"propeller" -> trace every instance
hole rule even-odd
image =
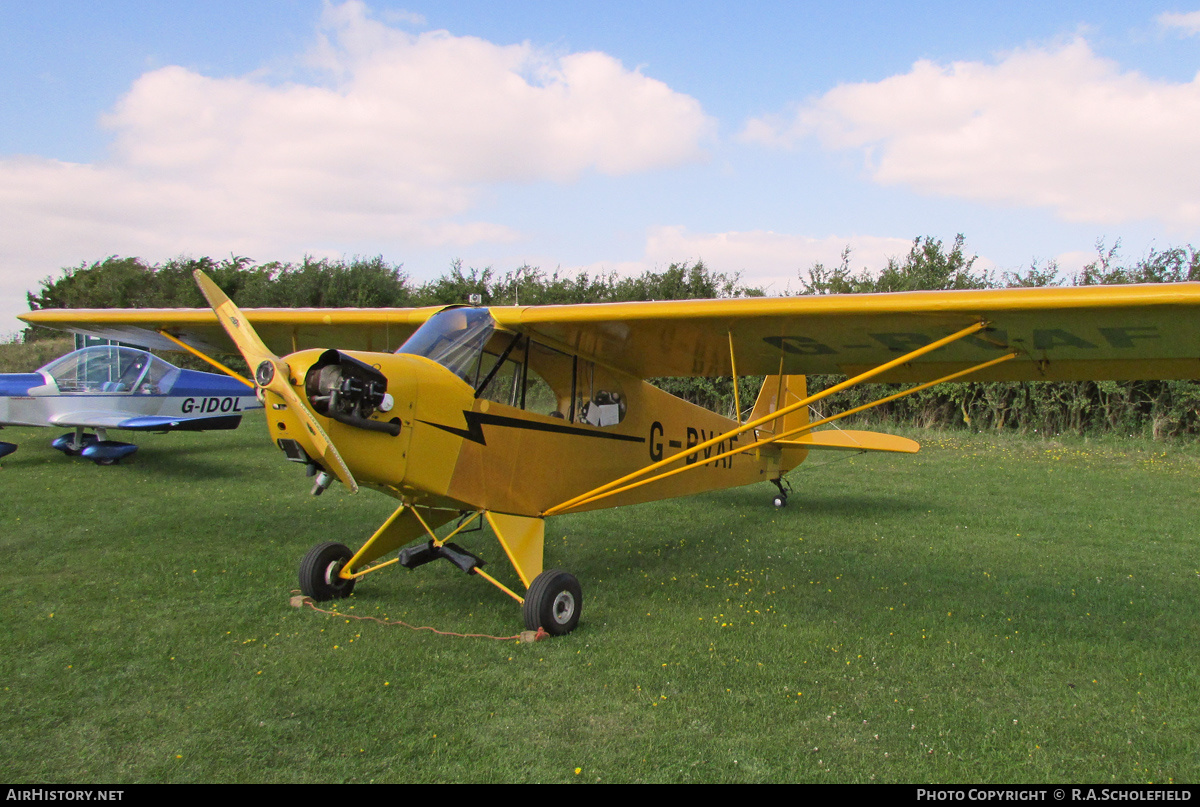
[[[290,410],[303,424],[309,433],[309,442],[326,465],[351,493],[357,492],[358,485],[333,443],[315,418],[311,409],[290,384],[290,368],[265,345],[238,308],[220,288],[202,270],[194,270],[194,278],[218,319],[252,370],[257,385],[281,397]]]

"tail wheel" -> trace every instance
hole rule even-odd
[[[524,598],[523,613],[526,628],[530,630],[541,628],[552,635],[564,635],[571,632],[577,625],[580,617],[582,602],[581,588],[577,579],[570,573],[558,569],[544,571],[535,578]]]
[[[774,507],[779,508],[784,508],[787,504],[788,496],[788,492],[791,488],[790,484],[783,476],[770,480],[778,488],[778,494],[773,497],[772,502]]]
[[[338,574],[353,555],[349,548],[340,543],[329,542],[318,545],[308,552],[302,561],[299,572],[299,581],[302,593],[318,601],[324,601],[348,597],[353,591],[355,580],[339,578]]]

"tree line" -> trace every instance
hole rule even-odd
[[[30,308],[119,308],[205,307],[191,274],[202,268],[242,307],[404,307],[464,303],[477,294],[483,305],[533,305],[764,296],[765,289],[744,284],[741,275],[715,271],[700,261],[676,263],[631,278],[611,273],[560,273],[527,266],[508,271],[464,267],[457,261],[437,279],[420,282],[381,257],[345,259],[308,258],[298,263],[256,263],[245,257],[180,259],[154,264],[116,256],[62,270],[58,277],[48,277],[27,295]],[[1191,381],[1085,382],[964,382],[944,384],[877,408],[858,418],[877,424],[1023,431],[1048,435],[1113,433],[1161,438],[1193,435],[1200,431],[1200,384]],[[1190,246],[1156,250],[1129,264],[1120,259],[1120,244],[1097,243],[1097,257],[1073,277],[1064,277],[1053,262],[997,273],[976,269],[977,256],[967,254],[962,234],[950,245],[930,236],[915,238],[906,256],[892,258],[877,272],[851,270],[849,247],[836,267],[817,263],[797,273],[798,287],[785,294],[810,295],[909,291],[1176,282],[1200,279],[1200,254]],[[731,414],[734,400],[732,378],[651,379],[669,391],[704,406]],[[877,399],[899,388],[895,385],[866,384],[839,395],[824,414]],[[761,378],[739,378],[739,395],[744,407],[752,405]],[[833,376],[811,376],[808,387],[815,392],[841,379]],[[29,343],[54,334],[29,328],[23,337]]]
[[[203,270],[242,307],[410,307],[464,303],[477,294],[483,305],[533,305],[706,298],[763,295],[763,291],[740,284],[740,276],[714,272],[700,261],[672,264],[663,271],[648,271],[636,277],[619,277],[614,273],[604,274],[545,272],[529,265],[503,273],[491,269],[464,268],[458,260],[438,279],[417,283],[398,265],[379,257],[342,260],[307,258],[299,263],[255,263],[248,258],[232,256],[223,260],[181,258],[153,266],[138,259],[115,257],[64,269],[58,278],[48,277],[26,296],[31,310],[54,308],[159,308],[208,306],[193,280],[193,271]],[[38,339],[40,334],[29,333],[27,339]]]

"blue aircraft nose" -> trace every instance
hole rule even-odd
[[[16,451],[18,447],[16,444],[5,442],[0,442],[0,459]]]

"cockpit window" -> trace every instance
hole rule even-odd
[[[589,361],[580,361],[577,366],[576,387],[578,420],[600,428],[619,424],[626,417],[627,407],[620,380],[613,373]]]
[[[576,415],[574,403],[574,375],[577,362],[574,357],[537,343],[529,343],[526,381],[521,406],[528,410],[573,422]]]
[[[520,391],[525,349],[526,337],[497,330],[482,354],[476,382],[476,397],[511,406],[519,406]]]
[[[444,366],[474,388],[476,397],[543,415],[599,427],[616,426],[625,419],[627,408],[620,381],[615,374],[591,362],[532,341],[526,336],[497,329],[496,324],[485,308],[454,308],[442,311],[430,318],[398,349],[398,353],[424,356]]]
[[[159,385],[168,374],[176,370],[172,365],[146,352],[121,346],[109,345],[88,348],[66,355],[43,367],[40,371],[51,376],[61,392],[116,393],[138,392],[152,394],[160,392]]]
[[[423,356],[440,364],[474,387],[483,349],[495,329],[495,322],[485,308],[453,308],[439,312],[423,324],[396,352],[406,354]]]

